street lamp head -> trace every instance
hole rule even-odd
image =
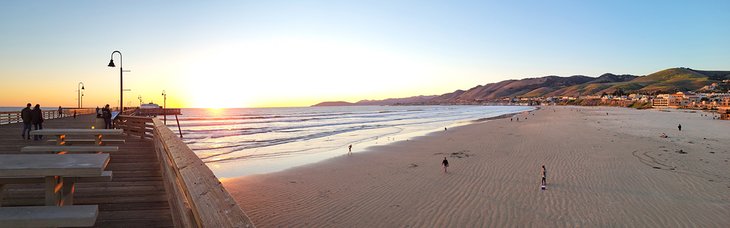
[[[111,59],[108,65],[108,67],[115,67],[115,65],[113,61],[113,59]]]
[[[85,90],[85,86],[84,88],[83,84],[81,89],[84,90]]]

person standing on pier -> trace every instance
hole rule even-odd
[[[31,123],[32,125],[31,118],[32,114],[31,113],[31,108],[32,104],[31,103],[27,103],[27,107],[21,110],[21,118],[23,122],[23,127],[22,138],[25,139],[30,140]]]
[[[112,129],[111,116],[112,116],[111,111],[109,107],[109,104],[108,104],[100,111],[102,112],[102,116],[104,120],[105,124],[105,129]]]
[[[58,116],[59,118],[63,117],[63,113],[62,108],[60,105],[58,108]]]
[[[43,118],[43,114],[39,104],[36,104],[32,111],[31,112],[31,121],[34,127],[34,130],[39,130],[43,129],[42,124],[44,120]],[[42,135],[34,135],[34,140],[38,140],[43,138]]]

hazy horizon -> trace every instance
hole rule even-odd
[[[270,1],[264,2],[159,2],[133,1],[122,4],[90,1],[64,2],[45,1],[19,2],[0,2],[0,27],[5,34],[0,40],[0,73],[2,77],[0,106],[21,106],[28,102],[76,107],[78,82],[84,82],[84,106],[91,107],[109,103],[116,107],[119,97],[119,55],[113,56],[118,68],[107,68],[111,52],[118,49],[123,55],[124,73],[125,105],[137,106],[139,95],[144,102],[163,103],[162,90],[168,93],[168,107],[304,107],[325,101],[343,101],[354,102],[365,99],[379,99],[442,94],[498,81],[549,75],[584,75],[596,77],[604,73],[645,75],[668,68],[683,67],[705,70],[730,70],[730,43],[725,41],[730,35],[730,2],[722,1],[639,2],[625,1],[597,2],[569,1],[483,2],[479,1],[441,2],[404,1],[350,2],[311,1],[307,2]]]

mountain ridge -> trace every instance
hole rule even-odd
[[[666,69],[642,76],[627,74],[621,74],[605,73],[597,77],[591,77],[583,75],[574,75],[566,77],[552,75],[519,79],[512,79],[475,86],[466,90],[458,90],[440,95],[428,96],[417,96],[405,98],[392,98],[381,100],[364,100],[349,104],[358,105],[383,105],[406,104],[467,104],[491,102],[504,98],[563,96],[577,96],[610,94],[615,92],[626,93],[637,93],[648,94],[669,93],[679,91],[694,91],[712,83],[719,83],[725,80],[730,80],[730,71],[721,71],[695,70],[690,68],[679,67]],[[314,106],[325,106],[321,103]]]

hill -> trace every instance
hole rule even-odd
[[[566,77],[554,76],[554,75],[516,80],[508,80],[476,86],[466,90],[459,90],[437,96],[421,96],[380,100],[364,100],[349,105],[382,105],[405,104],[468,104],[495,101],[505,98],[560,96],[574,96],[611,94],[615,92],[626,93],[638,93],[647,94],[670,93],[680,91],[694,91],[713,83],[720,83],[724,80],[730,80],[730,71],[706,71],[687,68],[671,68],[643,76],[624,74],[619,75],[610,73],[606,73],[597,77],[590,77],[582,75],[577,75]],[[325,106],[320,104],[314,106]]]
[[[536,78],[529,78],[518,80],[509,80],[477,86],[465,91],[460,90],[442,95],[431,101],[432,104],[475,103],[498,100],[507,97],[511,98],[528,97],[563,96],[600,95],[605,93],[609,94],[619,91],[623,93],[641,93],[646,94],[669,93],[679,91],[694,91],[712,83],[730,79],[730,71],[703,71],[686,68],[671,68],[643,76],[638,76],[625,74],[619,75],[607,73],[595,78],[579,75],[567,77],[547,76]]]
[[[333,106],[352,106],[357,104],[349,102],[343,101],[328,101],[326,102],[322,102],[314,105],[311,107],[316,107]]]
[[[412,96],[414,97],[398,98],[392,98],[381,100],[363,100],[353,103],[342,101],[338,101],[322,102],[314,105],[311,107],[328,106],[351,106],[355,105],[359,106],[374,105],[393,105],[410,104],[414,104],[425,103],[437,97],[438,96]]]

